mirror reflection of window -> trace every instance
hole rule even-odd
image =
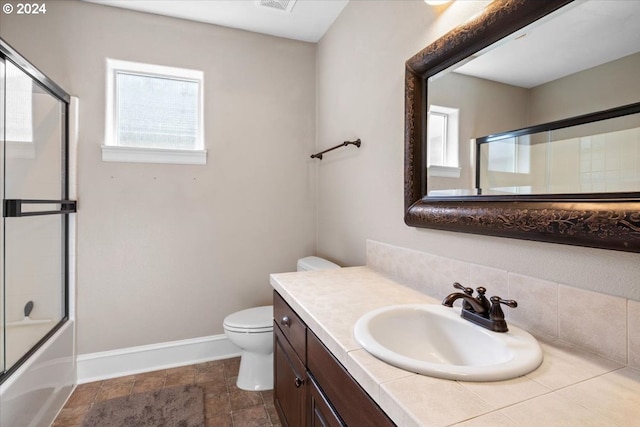
[[[457,172],[455,177],[459,177],[459,140],[458,136],[459,120],[459,110],[456,108],[444,107],[431,104],[428,116],[429,123],[427,129],[428,133],[427,138],[428,143],[427,156],[427,164],[432,175],[447,176],[451,177],[451,169]]]
[[[431,165],[445,166],[445,158],[446,146],[445,148],[446,138],[447,116],[444,114],[433,112],[429,115],[429,138],[428,136],[429,144],[429,148],[428,152],[429,160],[428,164]]]
[[[31,78],[11,63],[7,61],[6,66],[6,104],[5,109],[6,133],[5,137],[7,141],[19,143],[26,143],[33,142],[32,103],[32,87]]]

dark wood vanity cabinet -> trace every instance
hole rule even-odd
[[[332,407],[312,376],[308,376],[308,404],[309,410],[307,427],[344,427],[345,425]]]
[[[306,425],[307,388],[306,355],[306,325],[278,294],[274,292],[274,404],[284,427],[301,427]]]
[[[283,426],[288,427],[391,427],[396,426],[350,375],[317,337],[288,305],[277,292],[274,292],[274,403]]]
[[[274,324],[274,404],[284,427],[295,427],[305,425],[306,389],[305,385],[307,381],[306,369],[291,345],[289,343],[278,326]]]

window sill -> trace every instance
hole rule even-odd
[[[102,160],[108,162],[150,163],[165,164],[187,164],[202,165],[206,164],[207,156],[207,150],[187,150],[169,149],[151,148],[129,147],[102,145]]]
[[[441,166],[437,166],[433,165],[428,167],[428,175],[433,176],[451,178],[460,178],[461,168],[457,167]]]
[[[35,143],[32,141],[5,141],[5,148],[6,152],[5,157],[8,159],[36,159],[36,154]]]

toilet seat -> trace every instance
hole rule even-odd
[[[273,329],[273,306],[268,306],[256,307],[239,311],[229,315],[224,320],[223,325],[224,329],[232,332],[251,333],[258,333],[271,332]]]

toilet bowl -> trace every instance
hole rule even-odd
[[[261,390],[268,390],[273,388],[273,305],[246,309],[230,314],[224,319],[223,326],[227,339],[241,349],[241,358],[238,376],[236,383],[239,389],[256,391]],[[318,257],[312,256],[299,259],[297,263],[297,271],[321,270],[341,268],[338,265]]]
[[[273,388],[273,306],[262,306],[239,311],[228,316],[224,320],[223,326],[226,335],[230,341],[242,350],[240,366],[236,385],[241,389],[248,390],[267,390]]]

